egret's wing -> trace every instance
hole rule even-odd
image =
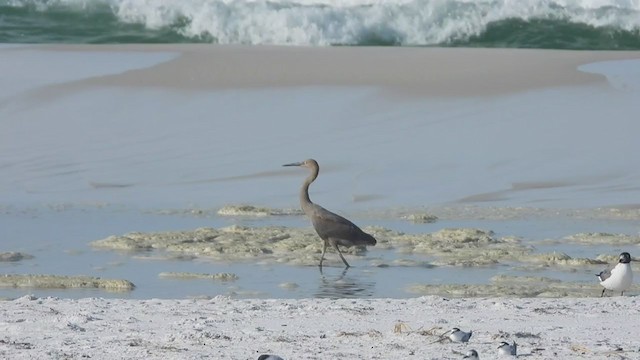
[[[341,216],[331,212],[317,205],[314,208],[311,218],[314,227],[321,238],[329,238],[346,239],[346,240],[359,237],[362,232],[355,224]]]

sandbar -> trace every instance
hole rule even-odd
[[[108,86],[129,86],[151,88],[169,88],[200,91],[210,89],[326,86],[374,87],[417,96],[481,96],[498,95],[542,88],[591,84],[605,81],[602,75],[577,71],[579,65],[601,61],[640,58],[640,53],[632,51],[577,51],[553,50],[407,47],[309,47],[178,44],[156,45],[54,45],[37,48],[61,51],[92,51],[173,52],[181,54],[174,59],[148,68],[129,71],[119,74],[84,80],[74,83]]]

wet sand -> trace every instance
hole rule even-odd
[[[82,358],[103,359],[118,358],[173,359],[198,358],[257,359],[260,354],[277,354],[286,359],[459,359],[470,349],[478,350],[481,359],[498,359],[497,347],[501,341],[517,342],[519,357],[537,359],[635,359],[640,357],[640,342],[636,335],[640,329],[636,320],[640,315],[640,306],[638,297],[616,297],[592,299],[505,299],[501,298],[451,299],[430,296],[410,299],[341,300],[315,299],[287,300],[234,300],[223,297],[197,300],[133,300],[89,298],[74,300],[51,298],[25,297],[0,303],[0,357],[14,359],[43,358]],[[439,337],[454,326],[474,333],[468,343],[452,343]]]
[[[551,87],[585,85],[604,81],[604,76],[577,71],[579,65],[600,61],[638,58],[638,53],[631,51],[575,51],[503,49],[360,47],[211,46],[207,45],[57,45],[46,48],[58,51],[154,52],[180,54],[175,59],[144,69],[67,84],[66,88],[89,85],[164,88],[199,91],[210,90],[321,86],[375,87],[413,96],[459,97],[474,96],[490,96]]]
[[[369,208],[418,207],[456,203],[514,207],[592,208],[602,206],[637,206],[637,160],[629,155],[638,151],[634,137],[638,123],[631,120],[639,110],[634,91],[635,68],[617,63],[581,71],[577,68],[594,61],[638,59],[637,52],[414,48],[315,48],[305,47],[178,45],[43,45],[0,48],[0,56],[10,64],[0,75],[7,79],[0,87],[0,113],[7,122],[0,147],[7,173],[0,181],[0,190],[9,203],[120,203],[157,209],[164,206],[220,208],[228,204],[250,204],[260,207],[297,208],[295,192],[304,173],[280,168],[281,164],[314,156],[321,164],[321,176],[312,188],[316,201],[332,209],[359,212]]]

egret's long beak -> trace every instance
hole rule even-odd
[[[305,163],[303,162],[294,162],[296,163],[292,163],[281,165],[284,166],[301,166]]]

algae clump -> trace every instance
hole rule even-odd
[[[134,289],[135,285],[128,280],[114,279],[103,279],[98,277],[82,276],[43,275],[37,274],[4,274],[0,276],[0,287],[27,288],[57,289],[88,288],[101,289],[109,291],[129,291]]]

